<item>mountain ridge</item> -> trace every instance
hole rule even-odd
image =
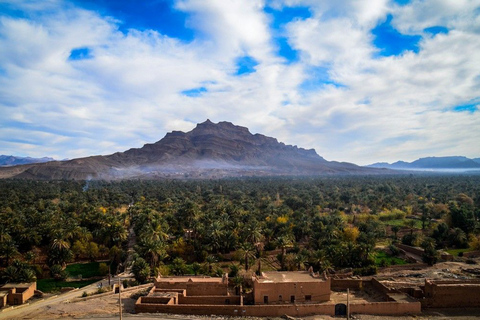
[[[27,164],[34,163],[42,163],[44,162],[55,161],[55,159],[48,157],[37,158],[29,157],[24,157],[9,155],[0,155],[0,167],[11,166]]]
[[[235,125],[229,122],[220,122],[216,124],[207,119],[188,132],[176,131],[169,132],[160,140],[154,143],[148,143],[140,148],[134,148],[104,156],[94,156],[75,159],[12,167],[8,169],[0,167],[0,178],[39,179],[55,180],[60,179],[72,179],[76,180],[95,179],[145,179],[168,178],[197,178],[201,179],[243,176],[310,175],[331,174],[376,174],[385,172],[383,170],[361,167],[354,164],[329,161],[318,155],[314,149],[305,149],[283,143],[274,138],[259,134],[251,134],[248,128]]]
[[[390,164],[386,162],[380,162],[369,165],[367,167],[379,168],[396,169],[406,170],[411,169],[480,169],[480,158],[475,158],[471,159],[463,156],[446,156],[444,157],[428,157],[420,158],[412,162],[398,161]]]

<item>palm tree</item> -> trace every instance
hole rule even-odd
[[[400,227],[397,225],[393,225],[392,227],[391,225],[391,230],[394,234],[394,239],[397,240],[397,234],[399,230],[400,232]]]
[[[10,237],[10,236],[6,237],[5,235],[4,240],[3,239],[0,243],[0,257],[1,257],[6,260],[5,261],[5,265],[7,265],[8,267],[11,258],[18,254],[17,247],[15,243]]]
[[[213,265],[217,260],[215,256],[211,255],[210,255],[208,256],[207,256],[205,261],[208,268],[208,273],[210,274],[212,273]]]
[[[244,259],[244,262],[245,270],[248,270],[249,268],[249,258],[254,258],[253,254],[254,250],[254,248],[250,243],[246,242],[245,242],[240,245],[240,252],[242,255]]]
[[[165,244],[161,241],[155,241],[151,239],[143,239],[138,245],[141,253],[145,256],[149,258],[147,259],[150,263],[150,267],[152,270],[157,266],[159,261],[164,259],[168,256],[165,249]]]
[[[147,224],[146,228],[142,233],[142,237],[144,237],[150,240],[155,241],[165,241],[169,239],[167,225],[163,225],[159,220],[160,219],[154,219],[148,224]]]
[[[280,236],[276,238],[276,246],[281,248],[281,269],[284,270],[285,270],[285,261],[286,249],[289,247],[291,247],[293,242],[292,241],[291,237],[287,236]]]

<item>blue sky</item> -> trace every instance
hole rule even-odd
[[[187,131],[208,118],[215,122],[226,121],[249,127],[251,132],[273,136],[286,143],[313,149],[326,159],[366,164],[379,161],[414,160],[420,157],[455,155],[480,157],[480,0],[374,0],[366,2],[351,0],[151,0],[143,1],[121,0],[2,0],[0,4],[0,154],[40,157],[49,156],[60,159],[112,153],[160,140],[167,132],[174,130]]]

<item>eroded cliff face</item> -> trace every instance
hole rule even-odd
[[[352,164],[329,162],[322,158],[312,149],[308,150],[278,142],[277,139],[258,134],[252,135],[248,129],[228,122],[213,123],[209,120],[199,124],[190,132],[173,131],[156,143],[145,145],[141,148],[136,148],[106,156],[98,156],[26,166],[3,172],[0,169],[0,177],[12,177],[30,179],[72,179],[76,180],[93,179],[163,178],[214,178],[230,176],[279,175],[304,175],[334,173],[362,173],[375,172],[375,170],[362,168]]]

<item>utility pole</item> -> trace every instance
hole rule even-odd
[[[122,320],[122,311],[121,294],[121,288],[120,277],[118,277],[118,284],[119,300],[119,310],[120,320]]]
[[[351,319],[350,318],[350,313],[349,298],[349,288],[347,288],[347,309],[346,307],[347,311],[346,309],[347,313],[347,320]]]

